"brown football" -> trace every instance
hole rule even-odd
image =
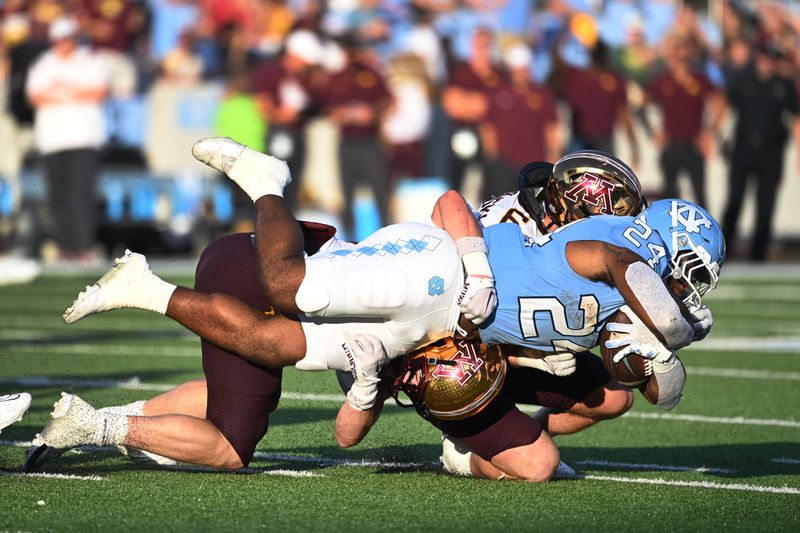
[[[609,332],[604,325],[599,340],[602,357],[605,365],[610,374],[621,384],[630,387],[637,387],[647,382],[652,373],[652,364],[650,359],[637,354],[630,354],[617,364],[613,362],[614,355],[623,348],[611,349],[606,348],[605,343],[607,340],[616,338],[620,334],[615,332]],[[624,312],[619,311],[606,322],[632,323]]]

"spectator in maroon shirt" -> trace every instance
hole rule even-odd
[[[661,148],[660,162],[664,179],[664,196],[678,197],[677,178],[680,170],[686,170],[690,177],[697,203],[706,206],[705,185],[705,159],[711,156],[714,151],[714,144],[725,109],[724,96],[702,72],[693,68],[695,45],[689,38],[673,37],[668,44],[666,58],[666,71],[654,78],[647,90],[648,97],[659,107],[662,117],[662,131],[656,135],[656,142]],[[708,126],[702,125],[706,108],[710,111]]]
[[[283,52],[277,59],[260,64],[254,69],[252,85],[257,104],[268,126],[268,132],[266,141],[267,153],[287,161],[294,183],[286,190],[286,200],[292,208],[296,207],[299,192],[303,175],[303,165],[306,151],[304,129],[308,118],[315,108],[319,106],[318,93],[313,82],[312,69],[322,58],[322,47],[315,34],[307,30],[297,30],[288,36]]]
[[[442,104],[445,112],[452,121],[453,139],[451,143],[453,149],[450,173],[451,185],[456,191],[460,188],[467,165],[472,162],[482,163],[481,148],[478,143],[478,125],[485,117],[488,106],[488,94],[501,86],[507,79],[503,71],[492,60],[493,38],[491,31],[485,28],[477,28],[473,34],[471,55],[468,62],[455,64],[451,70],[449,82],[442,94]],[[468,143],[462,143],[458,141],[471,138],[475,141],[475,149]]]
[[[353,39],[343,39],[341,61],[331,72],[325,93],[325,106],[333,122],[338,126],[340,135],[339,156],[340,173],[345,204],[342,216],[345,231],[349,238],[354,238],[354,223],[353,208],[355,187],[363,182],[371,186],[382,224],[387,224],[388,202],[388,179],[387,160],[379,136],[380,119],[391,102],[390,93],[380,73],[361,56],[369,51],[361,49]]]
[[[519,169],[530,161],[556,161],[560,155],[561,134],[556,111],[556,102],[549,90],[534,83],[530,75],[531,51],[526,45],[518,44],[510,47],[503,56],[511,74],[509,80],[490,93],[485,121],[481,127],[481,133],[486,161],[486,169],[482,198],[487,199],[507,192],[516,188]]]
[[[624,129],[630,145],[632,166],[638,166],[639,158],[639,149],[633,128],[633,123],[627,100],[626,82],[620,75],[608,68],[606,58],[607,48],[602,42],[598,42],[592,52],[592,64],[587,68],[577,68],[565,64],[560,78],[559,91],[571,110],[572,137],[569,148],[569,152],[587,149],[598,150],[614,154],[614,128],[619,123]]]
[[[130,0],[82,0],[80,4],[79,17],[80,22],[90,36],[94,45],[100,48],[108,49],[123,53],[131,52],[135,39],[144,26],[145,16],[137,2]]]

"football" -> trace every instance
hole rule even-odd
[[[652,363],[650,359],[637,354],[630,354],[618,363],[613,363],[613,358],[616,353],[625,348],[609,349],[604,345],[607,340],[616,338],[621,334],[608,331],[604,325],[600,335],[600,349],[605,366],[613,378],[623,385],[630,387],[637,387],[646,383],[652,374]],[[619,311],[606,322],[632,323],[624,312]]]

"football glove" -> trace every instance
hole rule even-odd
[[[374,406],[378,392],[378,385],[380,381],[378,374],[381,368],[389,359],[380,339],[374,335],[368,334],[351,334],[346,331],[343,335],[353,357],[349,357],[351,365],[350,369],[355,381],[347,394],[347,399],[351,406],[360,410],[367,410]]]
[[[538,369],[557,376],[568,376],[575,372],[577,362],[574,354],[569,352],[549,354],[543,357],[534,357],[520,356],[516,358],[517,365]]]
[[[692,312],[692,325],[694,332],[692,342],[700,341],[706,337],[710,331],[713,325],[713,317],[710,309],[706,306],[702,306]]]
[[[488,260],[488,249],[483,238],[477,237],[464,237],[455,242],[466,274],[464,285],[458,301],[460,312],[469,320],[477,325],[483,323],[494,311],[497,305],[497,297],[495,287],[495,281]]]
[[[673,352],[664,345],[627,305],[620,308],[633,323],[629,324],[611,322],[606,325],[608,331],[625,334],[606,341],[605,347],[609,349],[624,348],[617,352],[612,359],[614,363],[618,363],[628,355],[634,353],[661,363],[668,361]]]

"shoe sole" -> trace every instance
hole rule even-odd
[[[23,463],[22,470],[25,473],[38,471],[43,466],[44,462],[40,463],[39,462],[40,457],[47,452],[50,448],[47,444],[42,444],[26,456],[25,462]],[[61,455],[59,453],[54,459]]]

